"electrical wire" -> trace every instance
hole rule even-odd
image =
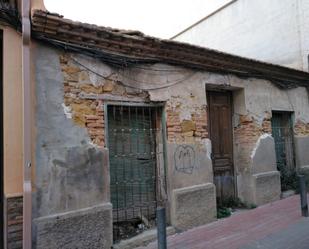
[[[171,84],[162,85],[157,87],[149,88],[143,88],[129,85],[119,80],[111,79],[111,77],[113,74],[108,75],[110,76],[105,76],[93,70],[87,66],[83,64],[74,58],[72,57],[73,62],[77,64],[93,74],[94,74],[106,80],[111,80],[115,82],[116,83],[122,84],[124,86],[129,88],[147,91],[164,89],[181,83],[192,77],[195,73],[195,72],[189,74],[181,79],[178,80],[170,83]],[[150,84],[155,84],[155,83],[140,81],[135,80],[137,79],[133,79],[123,75],[120,73],[122,77],[123,77],[132,81],[135,81],[139,83]]]
[[[82,53],[91,57],[99,59],[103,62],[107,64],[116,68],[121,69],[131,67],[140,67],[141,64],[152,64],[162,62],[162,60],[155,58],[139,58],[127,55],[122,55],[119,53],[112,52],[110,51],[106,52],[101,49],[96,48],[91,46],[84,46],[49,38],[41,34],[34,33],[33,31],[33,35],[38,39],[47,42],[55,47],[63,49],[65,52],[69,52]],[[236,70],[227,68],[215,69],[205,69],[201,67],[195,66],[191,66],[186,64],[173,62],[166,60],[165,61],[167,64],[188,67],[192,68],[196,70],[200,69],[215,73],[226,74],[233,74],[241,78],[251,78],[264,79],[268,80],[273,83],[277,86],[283,89],[290,89],[295,87],[300,86],[308,87],[308,80],[302,79],[297,80],[277,78],[278,76],[269,73],[249,72]],[[135,87],[129,86],[127,86],[133,88]]]
[[[43,35],[37,35],[35,32],[34,35],[35,37],[40,40],[48,43],[56,47],[65,51],[66,52],[70,52],[81,53],[100,60],[114,67],[119,68],[125,68],[129,67],[143,63],[144,64],[150,64],[160,62],[156,59],[144,58],[139,58],[127,56],[123,56],[119,54],[111,52],[105,52],[102,50],[91,47],[68,43],[46,37]]]

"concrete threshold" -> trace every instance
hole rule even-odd
[[[281,194],[281,199],[284,199],[292,196],[296,194],[296,191],[294,190],[286,190],[288,191],[283,191]]]
[[[148,245],[151,242],[157,239],[157,230],[156,228],[144,232],[132,238],[120,241],[119,243],[113,245],[112,249],[131,249],[139,247]],[[172,235],[176,233],[175,228],[171,226],[170,226],[168,227],[167,228],[167,236]]]

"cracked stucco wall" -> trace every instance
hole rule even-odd
[[[101,198],[103,182],[98,178],[98,167],[91,168],[101,160],[101,149],[106,146],[104,111],[104,103],[113,101],[127,103],[165,103],[167,129],[168,157],[172,158],[177,145],[192,145],[198,151],[205,154],[200,161],[195,173],[185,175],[176,171],[173,162],[169,164],[169,171],[172,190],[212,181],[212,167],[210,158],[211,142],[208,135],[206,90],[218,87],[233,91],[234,107],[233,121],[234,125],[234,163],[238,192],[243,199],[253,200],[252,193],[252,176],[257,173],[252,153],[266,144],[258,141],[266,134],[271,134],[271,110],[293,111],[295,118],[295,133],[304,137],[308,136],[309,111],[308,94],[303,88],[281,90],[268,81],[255,79],[240,79],[236,77],[191,70],[163,64],[145,65],[125,69],[113,68],[96,59],[81,55],[66,53],[43,46],[39,46],[37,60],[37,114],[36,118],[37,132],[36,182],[37,188],[36,201],[36,214],[41,215],[96,204]],[[266,158],[265,165],[260,173],[274,171],[273,158]],[[75,166],[74,159],[82,163]],[[267,146],[274,142],[268,139]]]
[[[102,202],[103,188],[103,150],[90,143],[90,139],[85,128],[75,125],[72,119],[68,119],[64,112],[63,106],[64,100],[63,94],[65,90],[63,75],[61,71],[58,51],[44,46],[38,45],[36,49],[36,113],[35,118],[36,132],[35,195],[34,216],[43,216],[91,206]]]
[[[110,248],[112,241],[111,214],[111,206],[106,198],[108,190],[106,186],[108,177],[106,155],[104,149],[92,143],[86,128],[78,124],[82,122],[82,118],[71,115],[71,109],[65,104],[64,97],[65,89],[64,78],[61,68],[58,50],[36,43],[35,52],[36,99],[35,114],[36,137],[35,150],[35,173],[33,199],[33,248],[54,248],[52,243],[46,243],[46,241],[56,241],[60,245],[65,245],[65,249],[87,244],[97,248]],[[101,115],[94,111],[86,105],[74,106],[72,107],[89,115],[94,114]],[[93,213],[97,214],[96,222],[89,223],[87,217]],[[105,230],[95,230],[101,223],[105,226]],[[79,223],[73,223],[69,225],[72,219],[79,220]],[[79,234],[78,238],[71,239],[75,234]],[[57,226],[57,231],[51,228]],[[81,231],[84,226],[87,230]],[[66,230],[68,226],[72,227]]]

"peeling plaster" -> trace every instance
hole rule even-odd
[[[262,135],[261,135],[256,143],[255,147],[253,149],[250,157],[252,158],[250,159],[253,159],[256,153],[258,147],[259,147],[262,140],[268,138],[268,137],[272,137],[272,135],[267,133],[266,133]]]
[[[89,72],[89,74],[90,83],[96,87],[101,86],[104,84],[104,80],[100,75],[108,77],[112,75],[114,73],[112,69],[107,65],[103,63],[96,59],[90,58],[86,56],[82,55],[74,55],[73,57],[72,55],[73,61],[70,60],[69,63],[71,63],[75,66],[80,67],[82,70],[83,68],[81,65],[84,65],[89,69],[95,73],[90,72],[85,67],[84,70],[85,70]],[[74,60],[76,61],[78,62],[74,62]],[[80,66],[79,63],[81,64]]]
[[[211,140],[209,139],[204,139],[204,141],[206,149],[206,154],[208,159],[213,160],[211,159],[212,147]]]
[[[63,102],[62,105],[65,116],[69,119],[72,119],[72,108],[70,106],[66,106]]]

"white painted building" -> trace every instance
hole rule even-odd
[[[282,65],[306,71],[308,71],[309,37],[309,0],[304,0],[232,0],[216,11],[171,38],[182,42],[186,42],[242,56]]]

